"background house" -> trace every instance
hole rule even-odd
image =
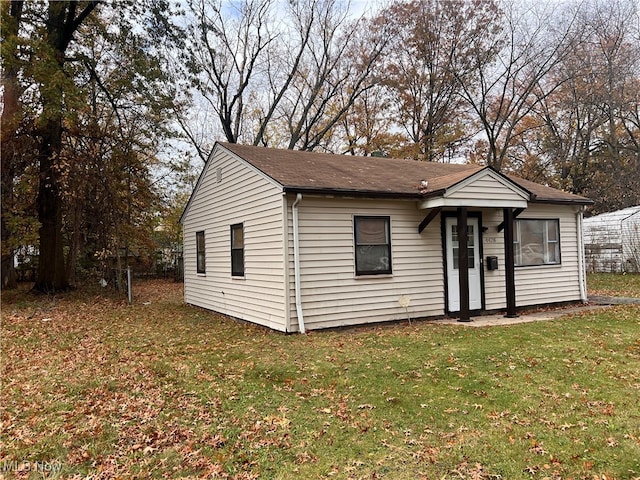
[[[582,212],[588,199],[502,174],[488,167],[380,158],[345,156],[218,143],[211,153],[181,219],[184,228],[185,302],[286,332],[413,318],[452,315],[467,319],[470,314],[501,310],[513,315],[518,307],[586,300],[581,228]]]
[[[623,209],[594,216],[584,220],[584,233],[586,264],[589,272],[640,272],[640,206],[634,206]]]

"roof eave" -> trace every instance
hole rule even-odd
[[[533,197],[530,203],[544,203],[566,205],[591,205],[595,203],[590,199],[585,198],[575,199],[548,199],[537,197]]]
[[[418,192],[393,192],[373,190],[357,189],[346,189],[323,187],[289,186],[284,186],[282,190],[286,193],[297,193],[318,195],[333,196],[355,197],[366,198],[378,198],[401,199],[419,199],[425,196]]]

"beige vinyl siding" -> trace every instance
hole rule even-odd
[[[502,209],[487,209],[482,211],[483,226],[487,227],[487,231],[483,233],[482,244],[482,248],[484,276],[485,309],[490,311],[504,308],[506,307],[505,286],[505,267],[504,244],[504,230],[498,232],[497,228],[503,220],[503,216]],[[498,256],[498,270],[489,271],[486,267],[486,256]]]
[[[460,188],[455,190],[449,195],[446,196],[450,199],[476,201],[486,199],[504,201],[522,201],[523,197],[515,190],[509,188],[493,178],[488,173],[474,179]]]
[[[283,190],[243,161],[238,159],[219,147],[209,161],[194,197],[183,220],[185,271],[185,302],[282,331],[286,329],[284,245],[283,236]],[[231,277],[230,225],[242,223],[244,227],[244,277]],[[196,274],[196,258],[195,231],[205,230],[206,274]],[[222,170],[222,182],[217,182],[218,168]]]
[[[577,233],[575,207],[563,205],[531,204],[517,219],[558,219],[560,223],[560,236],[561,264],[520,267],[515,267],[516,301],[518,307],[580,300]],[[483,236],[483,259],[492,254],[499,257],[499,270],[489,272],[484,265],[485,305],[486,310],[497,310],[506,308],[505,281],[504,232],[497,232],[497,227],[503,220],[502,209],[483,210],[483,224],[487,229]]]
[[[313,329],[407,319],[407,312],[397,303],[402,294],[410,298],[409,314],[412,318],[442,315],[444,310],[444,293],[441,236],[439,218],[435,219],[421,235],[417,230],[426,213],[418,210],[414,201],[400,201],[326,198],[305,196],[299,205],[299,229],[302,303],[306,329]],[[355,277],[355,255],[353,218],[360,215],[389,216],[390,220],[392,274]],[[293,231],[291,226],[288,234],[290,266],[289,275],[291,325],[297,327],[294,297],[293,247]]]
[[[560,265],[551,265],[524,267],[516,267],[515,271],[516,293],[516,306],[522,306],[580,300],[579,270],[576,215],[574,206],[531,204],[517,219],[524,219],[528,218],[537,219],[559,219],[561,261]]]
[[[306,328],[310,330],[412,318],[442,316],[445,308],[445,284],[441,214],[434,218],[422,233],[418,234],[418,226],[430,210],[419,210],[417,201],[344,198],[304,195],[299,205],[299,226],[302,306]],[[295,302],[295,284],[292,209],[294,195],[283,196],[282,187],[218,145],[206,167],[184,217],[185,302],[282,331],[297,331],[298,323]],[[516,302],[518,307],[580,299],[575,206],[531,204],[518,218],[560,219],[561,264],[516,268]],[[354,216],[384,216],[390,219],[392,273],[357,277],[355,271]],[[482,213],[482,256],[495,255],[499,260],[499,270],[489,272],[483,262],[484,301],[486,310],[505,309],[504,233],[496,228],[502,221],[502,208],[470,208],[468,213]],[[522,196],[489,176],[481,176],[451,194],[459,203],[496,199],[514,204]],[[243,223],[244,235],[244,277],[231,277],[230,225]],[[206,274],[196,274],[196,231],[205,231]],[[398,301],[403,295],[410,299],[408,314]],[[222,171],[222,181],[218,182],[218,170]]]
[[[560,219],[560,234],[561,264],[515,268],[516,294],[516,303],[517,307],[580,300],[575,210],[572,206],[531,204],[529,208],[517,218]],[[482,223],[486,230],[482,236],[482,247],[485,307],[487,311],[506,309],[504,238],[504,230],[498,232],[497,228],[503,221],[502,209],[481,209]],[[498,256],[499,270],[488,271],[486,267],[486,256]]]

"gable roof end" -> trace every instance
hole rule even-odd
[[[218,143],[216,143],[209,154],[202,170],[187,202],[179,219],[179,223],[183,224],[184,219],[192,203],[194,197],[199,188],[208,169],[211,161],[218,146]]]
[[[216,152],[222,149],[226,150],[230,155],[253,171],[278,188],[283,189],[283,185],[280,184],[273,178],[254,166],[232,150],[226,146],[232,144],[225,144],[221,142],[216,142],[210,153],[197,181],[195,186],[179,220],[180,223],[183,223],[183,220],[191,204],[195,194],[198,190],[215,156]]]
[[[465,206],[470,207],[515,208],[526,208],[533,195],[527,190],[500,173],[491,167],[486,167],[453,183],[451,178],[443,177],[436,180],[436,184],[443,184],[438,196],[427,194],[425,199],[419,203],[418,207],[422,209]]]

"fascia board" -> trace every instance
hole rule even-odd
[[[434,197],[418,202],[418,209],[429,209],[438,207],[442,208],[451,207],[497,208],[527,208],[528,204],[527,200],[507,200],[485,199],[455,199],[443,197]]]

